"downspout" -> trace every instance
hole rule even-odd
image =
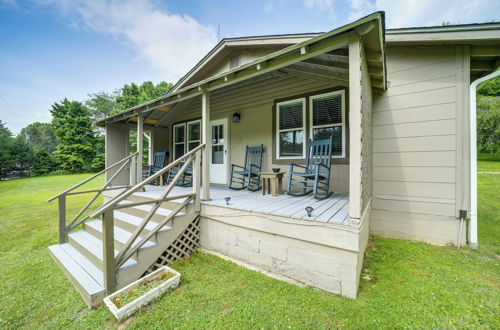
[[[469,249],[478,249],[477,216],[477,144],[476,97],[477,86],[484,82],[495,77],[500,76],[500,71],[498,70],[474,81],[470,86],[470,154],[470,187],[471,191],[470,198],[470,206],[469,239]]]

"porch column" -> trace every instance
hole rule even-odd
[[[210,200],[210,170],[210,166],[209,153],[211,149],[211,133],[209,124],[210,118],[210,96],[208,91],[203,91],[202,96],[202,141],[205,145],[202,155],[202,200]]]
[[[127,157],[129,153],[129,130],[126,126],[118,124],[107,124],[105,130],[105,168]],[[130,181],[130,173],[124,171],[116,176],[111,183],[111,185],[127,185]],[[115,174],[119,167],[116,167],[106,172],[106,181],[110,179]],[[133,179],[135,176],[135,172],[132,177]]]
[[[362,163],[361,148],[361,135],[362,133],[361,112],[361,49],[359,35],[350,37],[349,44],[349,145],[350,152],[349,177],[349,214],[351,221],[355,222],[361,220],[361,167]]]
[[[137,169],[136,167],[137,173],[136,182],[138,183],[142,181],[142,174],[143,160],[142,156],[143,148],[143,128],[144,118],[141,111],[138,113],[137,130],[137,150],[139,153],[137,159]]]

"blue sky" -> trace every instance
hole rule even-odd
[[[217,0],[170,1],[140,0],[109,1],[105,0],[0,0],[0,119],[15,133],[28,124],[37,121],[50,122],[50,105],[65,98],[83,101],[89,92],[112,91],[126,83],[150,80],[156,83],[163,80],[175,83],[182,75],[217,43],[217,31],[220,24],[220,37],[327,31],[377,10],[386,10],[387,28],[438,25],[445,21],[456,23],[482,22],[500,19],[500,0],[297,0],[293,1],[277,0],[229,1]]]

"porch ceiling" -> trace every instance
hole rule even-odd
[[[270,54],[256,60],[175,91],[154,100],[109,117],[97,122],[98,126],[119,122],[125,123],[136,122],[139,112],[145,117],[145,125],[158,126],[167,115],[179,102],[188,100],[201,94],[229,86],[236,83],[264,75],[281,71],[289,73],[312,75],[318,77],[321,70],[328,73],[327,78],[342,81],[347,80],[348,64],[345,56],[337,51],[348,46],[350,36],[357,35],[362,38],[374,88],[385,90],[386,84],[384,45],[385,26],[383,12],[377,12],[351,23],[297,44]],[[331,52],[337,50],[336,54]]]

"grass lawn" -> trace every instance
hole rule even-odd
[[[480,251],[433,246],[423,243],[377,237],[372,237],[367,253],[358,298],[354,300],[308,288],[299,288],[246,269],[211,255],[199,253],[172,266],[183,275],[180,287],[172,293],[165,295],[125,323],[130,328],[259,328],[284,327],[331,328],[341,327],[358,328],[416,327],[435,328],[500,328],[500,225],[500,175],[479,174],[479,223]],[[83,179],[87,175],[74,175],[13,180],[0,183],[0,328],[113,328],[118,324],[105,307],[88,310],[77,293],[49,256],[47,246],[57,243],[57,204],[44,202],[48,197]],[[73,197],[74,203],[69,203],[70,210],[77,211],[72,205],[85,203],[83,198]]]
[[[478,171],[491,172],[500,172],[500,154],[478,154],[477,159],[478,160],[477,165]]]

